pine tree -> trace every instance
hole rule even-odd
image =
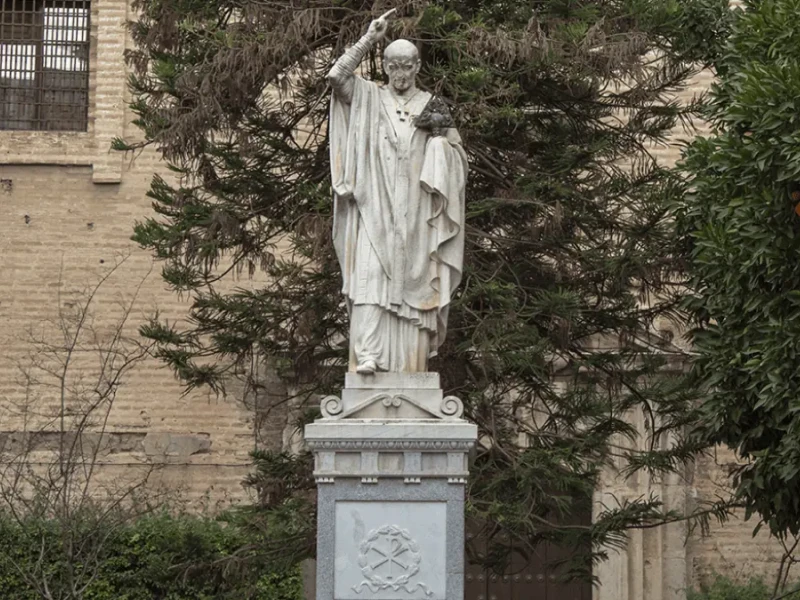
[[[796,0],[745,1],[745,11],[739,11],[728,43],[715,62],[721,79],[712,92],[707,116],[713,127],[713,135],[696,140],[687,151],[684,164],[693,190],[677,207],[678,224],[684,240],[692,294],[686,305],[695,322],[695,374],[698,388],[704,389],[703,424],[708,441],[729,445],[744,462],[734,473],[739,501],[745,504],[748,516],[757,515],[775,535],[800,534],[800,418],[798,410],[800,322],[800,219],[798,211],[800,171],[800,33],[800,3]]]
[[[673,287],[676,252],[667,208],[684,190],[680,177],[654,160],[650,150],[696,114],[701,102],[679,103],[674,95],[715,56],[728,14],[726,0],[542,0],[523,2],[409,0],[401,3],[389,38],[406,37],[419,44],[423,63],[419,86],[447,100],[469,154],[465,278],[451,311],[448,338],[430,368],[440,372],[446,393],[460,396],[482,435],[469,492],[469,512],[495,541],[486,561],[499,569],[508,561],[511,547],[529,551],[542,541],[581,548],[567,573],[586,576],[608,546],[624,542],[625,530],[683,517],[665,510],[657,498],[634,499],[599,512],[592,522],[571,527],[586,510],[603,468],[613,462],[629,473],[642,468],[662,473],[680,469],[701,447],[681,434],[693,418],[691,398],[677,376],[662,377],[675,352],[652,335],[656,321],[677,316],[678,291]],[[138,124],[181,178],[179,184],[155,177],[150,193],[156,215],[137,225],[134,239],[164,261],[163,276],[173,290],[192,296],[191,323],[183,329],[153,320],[142,332],[159,343],[159,354],[186,385],[222,391],[230,377],[244,373],[250,385],[260,385],[247,366],[265,359],[306,396],[338,391],[345,371],[347,316],[340,292],[341,280],[331,244],[331,196],[326,125],[329,96],[325,75],[333,62],[388,5],[357,0],[171,0],[137,0],[140,17],[132,27],[137,46],[129,55]],[[227,285],[232,273],[255,274],[267,281],[254,291]],[[380,80],[379,49],[364,62],[365,75]],[[642,412],[649,431],[638,432],[628,418]]]

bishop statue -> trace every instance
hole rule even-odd
[[[369,376],[377,371],[404,372],[426,372],[428,359],[435,355],[445,336],[449,306],[462,276],[467,158],[445,103],[415,86],[421,64],[417,46],[406,40],[396,40],[385,48],[382,63],[389,85],[381,85],[361,78],[354,73],[368,51],[385,36],[391,11],[372,22],[366,34],[337,61],[328,75],[333,91],[329,128],[334,209],[333,239],[343,276],[343,289],[350,315],[350,370]]]

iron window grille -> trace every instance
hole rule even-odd
[[[0,130],[86,131],[88,123],[90,0],[0,0]]]

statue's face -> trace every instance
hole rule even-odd
[[[413,56],[398,56],[388,58],[385,63],[384,68],[389,80],[389,85],[394,91],[402,94],[414,86],[416,76],[420,69],[420,62],[418,58]]]

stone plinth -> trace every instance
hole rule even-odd
[[[444,397],[440,388],[439,375],[435,373],[377,373],[369,376],[347,373],[342,397],[330,396],[322,400],[321,407],[323,417],[331,419],[365,418],[414,419],[424,418],[447,419],[459,419],[464,410],[460,400],[454,396]]]
[[[315,456],[315,475],[318,491],[317,600],[463,600],[464,559],[464,487],[468,473],[468,454],[476,439],[477,427],[460,419],[462,405],[456,398],[443,398],[436,374],[377,374],[373,376],[348,375],[342,399],[330,397],[322,401],[324,418],[306,427],[305,439]]]

